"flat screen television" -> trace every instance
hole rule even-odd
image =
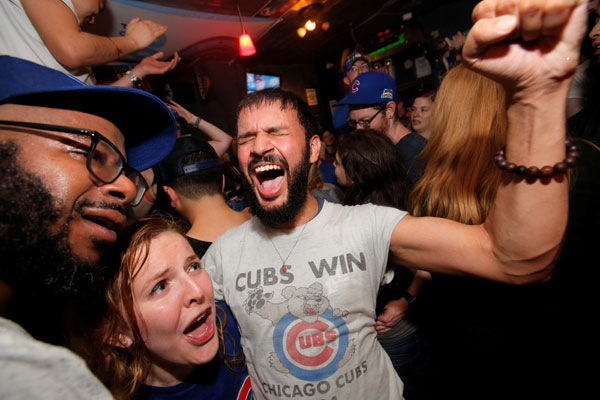
[[[247,92],[249,93],[260,90],[268,88],[279,88],[281,83],[280,76],[274,75],[259,74],[247,72],[246,74],[247,86]]]

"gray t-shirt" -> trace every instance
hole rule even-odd
[[[301,397],[307,399],[402,399],[403,385],[384,350],[378,342],[375,328],[375,307],[377,292],[384,279],[392,230],[407,213],[396,209],[368,204],[351,207],[325,202],[321,211],[305,225],[286,231],[268,229],[256,218],[229,230],[217,239],[204,255],[202,262],[213,280],[216,299],[223,299],[229,304],[239,325],[255,398],[260,399],[283,399]]]
[[[51,400],[88,399],[113,399],[112,395],[89,370],[84,361],[66,348],[52,345],[33,339],[23,328],[11,321],[0,317],[0,399],[21,399],[25,400],[38,399]]]

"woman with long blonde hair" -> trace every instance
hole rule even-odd
[[[444,79],[437,94],[431,124],[431,137],[421,156],[426,166],[419,180],[409,196],[408,209],[414,216],[433,216],[446,218],[465,223],[479,224],[484,221],[491,206],[501,179],[501,172],[493,163],[494,154],[505,144],[507,125],[507,119],[505,109],[505,92],[500,84],[459,65],[451,70]]]
[[[561,255],[557,261],[552,279],[548,283],[517,286],[464,277],[434,274],[420,298],[417,320],[428,339],[431,361],[427,379],[434,391],[433,398],[442,398],[450,386],[459,391],[462,399],[543,398],[573,397],[577,384],[568,377],[579,379],[578,366],[586,364],[582,359],[591,342],[582,339],[590,312],[582,318],[575,316],[583,310],[595,309],[590,295],[595,289],[583,289],[588,282],[598,283],[596,270],[592,252],[598,228],[598,197],[600,182],[597,178],[599,152],[579,141],[578,145],[582,153],[578,167],[566,174],[571,181],[569,220]],[[432,121],[432,135],[420,158],[426,166],[421,177],[409,195],[407,211],[417,216],[434,216],[471,224],[482,224],[486,219],[503,178],[501,170],[494,163],[494,155],[506,142],[507,119],[504,90],[498,83],[459,65],[446,75],[437,94]]]

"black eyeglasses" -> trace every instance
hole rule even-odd
[[[87,136],[91,138],[87,155],[86,166],[88,170],[96,179],[105,184],[113,183],[122,173],[133,182],[136,188],[136,195],[131,205],[135,206],[139,204],[145,193],[148,188],[148,184],[141,174],[126,163],[125,158],[115,145],[100,133],[94,130],[46,124],[15,121],[8,121],[0,120],[0,124],[5,125],[28,128]]]
[[[375,118],[379,113],[383,111],[383,109],[379,109],[370,119],[362,120],[358,120],[348,119],[347,121],[348,125],[355,129],[359,125],[362,129],[366,129],[370,127],[370,124]]]

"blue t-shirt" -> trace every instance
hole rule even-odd
[[[162,387],[146,386],[149,391],[149,400],[167,400],[212,399],[235,400],[252,400],[252,393],[249,376],[245,365],[241,373],[232,373],[224,364],[219,353],[211,362],[198,366],[194,372],[183,382],[171,387]],[[223,335],[226,344],[226,348],[229,353],[235,348],[237,353],[241,349],[240,336],[237,324],[229,308],[225,302],[219,301],[215,303],[226,311],[224,315],[217,306],[217,313],[222,321],[225,316],[228,320]]]
[[[321,173],[324,182],[329,183],[336,185],[338,185],[337,178],[335,174],[335,166],[329,161],[325,159],[321,159],[321,162],[319,166],[319,169]]]

